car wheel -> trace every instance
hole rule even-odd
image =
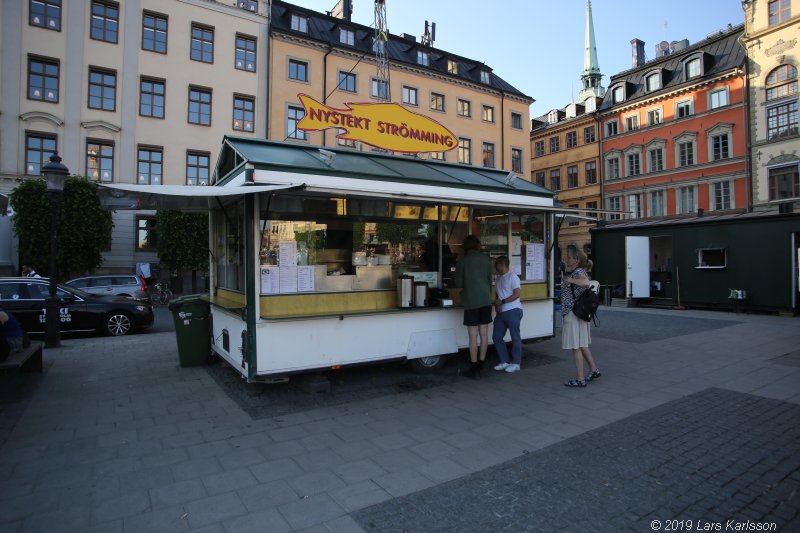
[[[115,312],[107,315],[105,323],[105,329],[108,334],[112,336],[120,336],[125,335],[131,332],[133,328],[133,320],[127,313],[121,312]]]
[[[409,363],[413,371],[418,374],[429,374],[442,367],[443,367],[446,361],[445,356],[437,355],[438,356],[433,356],[411,359]]]

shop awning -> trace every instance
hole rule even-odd
[[[246,185],[222,187],[208,186],[173,185],[154,185],[116,184],[98,184],[101,204],[104,208],[114,210],[139,210],[178,209],[182,211],[188,211],[207,212],[209,208],[209,200],[213,198],[278,191],[279,190],[300,189],[303,185],[291,184],[263,185]]]

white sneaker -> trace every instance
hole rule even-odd
[[[510,364],[506,366],[505,371],[506,372],[511,373],[516,372],[520,370],[520,365],[516,364]]]
[[[508,367],[511,366],[509,363],[501,363],[495,366],[494,365],[494,370],[499,371],[507,370]]]

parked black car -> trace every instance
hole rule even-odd
[[[60,300],[60,320],[62,333],[98,331],[115,336],[123,335],[152,326],[154,319],[152,307],[148,304],[128,297],[116,296],[95,296],[66,285],[58,285],[57,295]],[[34,334],[44,333],[46,320],[45,301],[49,294],[49,279],[18,277],[17,278],[0,278],[0,308],[14,314],[26,332]]]

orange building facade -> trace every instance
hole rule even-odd
[[[736,41],[743,31],[740,26],[720,33],[692,46],[679,46],[670,53],[612,77],[609,88],[599,112],[599,128],[602,134],[601,159],[604,208],[625,213],[606,214],[607,220],[700,216],[704,214],[746,209],[750,205],[747,160],[747,103],[743,51]]]

